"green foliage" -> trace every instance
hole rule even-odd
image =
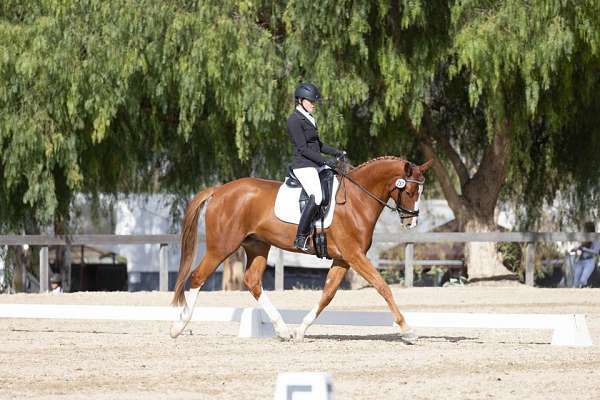
[[[477,168],[483,148],[494,134],[498,121],[508,120],[512,135],[511,166],[505,196],[519,199],[527,206],[526,221],[537,221],[541,204],[552,200],[558,188],[578,188],[574,203],[586,206],[599,197],[600,147],[598,101],[600,53],[600,4],[594,0],[483,1],[402,0],[301,2],[160,0],[3,0],[0,9],[0,228],[18,230],[66,219],[74,193],[132,193],[166,191],[186,196],[204,186],[250,174],[280,179],[290,151],[284,122],[292,107],[291,92],[302,79],[317,82],[327,99],[317,113],[323,140],[347,149],[355,162],[386,153],[418,159],[418,142],[412,132],[419,129],[426,113],[458,149],[471,171]]]
[[[3,226],[20,226],[25,214],[42,223],[52,222],[58,213],[67,213],[73,192],[80,191],[91,193],[144,192],[162,189],[188,193],[201,185],[250,173],[256,164],[268,169],[281,164],[283,156],[278,144],[284,137],[282,116],[289,108],[277,80],[283,70],[281,52],[270,31],[256,22],[259,10],[236,2],[148,1],[4,1],[0,8],[0,136],[2,187],[0,205]],[[264,150],[253,159],[258,144]]]
[[[534,276],[536,281],[540,281],[553,275],[554,269],[560,267],[552,263],[552,261],[564,259],[564,255],[561,251],[556,243],[537,243],[535,246],[534,271]],[[512,272],[518,275],[521,282],[525,282],[525,245],[520,243],[499,243],[497,246],[498,251],[501,255],[504,266]]]
[[[524,281],[525,272],[522,266],[523,256],[524,252],[521,244],[512,242],[505,242],[503,243],[498,243],[496,246],[499,253],[501,257],[503,265],[510,271],[514,273],[519,275],[521,281]]]
[[[391,285],[392,284],[396,284],[403,283],[404,281],[404,274],[402,270],[401,269],[393,268],[387,268],[389,269],[384,269],[379,271],[381,275],[381,276],[387,284]]]
[[[600,135],[597,122],[598,102],[593,98],[599,87],[600,4],[595,1],[557,1],[510,2],[475,1],[457,2],[452,9],[456,62],[448,69],[452,78],[467,73],[469,104],[485,117],[488,134],[493,132],[493,122],[505,118],[509,119],[513,138],[511,165],[508,181],[512,184],[506,187],[505,196],[522,202],[525,206],[522,218],[524,228],[532,228],[541,217],[541,206],[552,202],[559,188],[565,193],[578,189],[569,204],[578,204],[587,214],[596,212],[600,166],[595,155],[600,151]],[[467,135],[473,138],[472,130],[468,130]]]

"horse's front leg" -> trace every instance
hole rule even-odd
[[[395,321],[394,324],[399,328],[400,332],[401,338],[407,341],[415,340],[417,336],[408,324],[396,304],[391,291],[389,287],[375,267],[372,264],[365,254],[361,253],[355,254],[348,260],[352,268],[356,271],[374,287],[377,291],[385,300],[390,310],[394,316]]]
[[[320,301],[304,318],[301,324],[296,328],[294,336],[295,340],[302,341],[304,338],[305,332],[327,305],[331,302],[347,271],[348,265],[344,262],[340,260],[334,260],[333,264],[328,273],[325,284]]]

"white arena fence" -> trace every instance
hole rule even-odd
[[[503,314],[481,313],[439,313],[405,312],[404,315],[411,326],[419,328],[493,329],[497,330],[510,329],[552,330],[551,345],[581,347],[593,345],[587,326],[585,315],[579,314]],[[176,321],[181,308],[168,307],[76,305],[6,304],[0,304],[0,318],[35,318],[98,320],[161,321]],[[196,307],[191,321],[240,322],[239,337],[272,337],[274,333],[273,328],[265,312],[256,308],[204,307]],[[329,325],[372,326],[392,326],[393,318],[390,312],[324,311],[313,324]],[[281,315],[287,324],[300,324],[308,310],[281,310]]]

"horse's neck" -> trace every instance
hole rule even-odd
[[[382,160],[374,161],[350,172],[350,176],[358,182],[364,187],[384,201],[388,200],[387,184],[392,177],[400,175],[403,167],[403,161],[398,159],[388,159]]]
[[[365,165],[351,172],[350,176],[358,183],[374,196],[386,204],[389,199],[389,193],[387,185],[391,178],[398,175],[403,166],[400,160],[391,159],[389,160],[373,161],[372,164]],[[356,198],[356,202],[361,205],[361,209],[367,220],[363,222],[374,227],[384,207],[385,206],[373,198],[356,186],[352,192]]]

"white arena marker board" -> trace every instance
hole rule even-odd
[[[277,400],[333,400],[333,390],[331,377],[328,373],[314,372],[287,372],[278,374],[274,399]]]
[[[471,313],[434,313],[406,312],[404,314],[409,324],[414,327],[509,329],[541,329],[553,331],[551,344],[565,346],[591,346],[592,344],[584,314],[493,314]],[[177,319],[181,308],[169,307],[127,306],[70,305],[25,304],[0,304],[0,318],[47,318],[60,319],[173,321]],[[191,321],[240,322],[239,337],[269,337],[274,335],[273,327],[264,311],[256,308],[206,307],[196,307]],[[394,322],[390,312],[370,312],[326,311],[313,322],[322,325],[389,326]],[[281,310],[281,315],[288,324],[299,324],[308,312],[304,310]]]

